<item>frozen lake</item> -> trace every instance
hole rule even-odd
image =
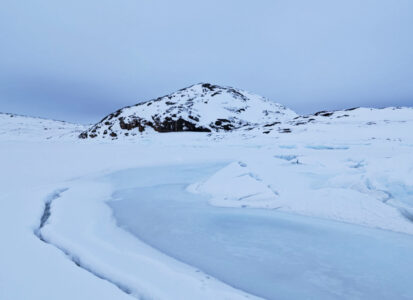
[[[210,206],[205,197],[186,192],[186,186],[208,176],[223,166],[223,164],[207,165],[154,167],[126,170],[110,175],[109,179],[116,185],[116,191],[110,204],[118,224],[146,243],[166,254],[192,266],[234,287],[267,299],[413,299],[412,277],[413,271],[413,237],[388,231],[372,229],[359,226],[284,213],[273,210],[238,208],[221,208]]]

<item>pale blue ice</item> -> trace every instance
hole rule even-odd
[[[393,232],[284,213],[274,210],[222,208],[210,206],[207,198],[186,192],[186,186],[211,174],[222,166],[222,164],[210,165],[156,167],[126,170],[108,176],[117,188],[109,204],[119,225],[146,243],[164,253],[196,268],[232,286],[252,294],[269,299],[413,299],[413,237]]]

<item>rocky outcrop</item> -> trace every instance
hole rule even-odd
[[[123,108],[107,116],[98,123],[80,134],[79,138],[109,138],[114,139],[124,136],[131,136],[146,132],[181,132],[185,131],[198,132],[213,132],[230,131],[242,129],[248,129],[269,124],[279,123],[297,116],[294,112],[276,103],[259,96],[240,90],[229,87],[224,87],[207,83],[201,83],[180,90],[174,93],[152,100]]]

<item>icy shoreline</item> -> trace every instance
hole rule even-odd
[[[62,251],[79,266],[92,274],[113,284],[126,293],[139,299],[188,299],[194,297],[198,299],[253,299],[256,298],[226,285],[190,266],[184,264],[162,253],[137,239],[116,225],[106,201],[111,198],[112,188],[104,179],[95,181],[78,183],[72,186],[54,203],[48,223],[41,230],[41,235],[44,240]],[[69,221],[76,219],[76,224]]]
[[[156,299],[196,298],[201,299],[232,299],[251,298],[253,294],[269,299],[286,299],[293,297],[313,296],[319,299],[330,299],[348,297],[363,299],[372,295],[386,299],[408,299],[413,296],[409,290],[410,275],[413,270],[413,237],[397,233],[268,210],[260,210],[244,208],[217,208],[207,204],[207,198],[185,191],[187,185],[226,167],[222,162],[198,165],[172,165],[123,170],[88,182],[83,181],[73,185],[53,205],[49,223],[42,230],[42,236],[49,242],[75,257],[80,266],[102,279],[109,281],[137,298]],[[215,278],[252,294],[246,294],[222,283]],[[114,216],[105,201],[115,210]],[[381,274],[384,269],[393,271]]]
[[[147,181],[154,180],[149,184],[140,182],[134,186],[126,186],[115,193],[116,201],[108,203],[113,208],[118,224],[146,243],[179,260],[196,267],[232,286],[267,299],[313,298],[318,299],[364,299],[372,297],[378,299],[408,299],[413,297],[413,293],[410,288],[410,275],[413,270],[413,236],[342,223],[264,209],[232,208],[221,208],[208,205],[206,197],[190,194],[184,188],[196,179],[206,166],[180,166],[161,168],[128,170],[124,174],[118,173],[119,178],[129,178],[131,182],[137,182],[145,175]],[[383,274],[382,270],[392,270]],[[163,174],[160,179],[156,174]]]

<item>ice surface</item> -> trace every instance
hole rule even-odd
[[[201,174],[207,175],[215,166],[198,165],[190,168],[179,166],[174,167],[130,170],[113,175],[112,180],[123,183],[121,188],[114,195],[115,201],[110,202],[118,224],[131,232],[144,242],[231,285],[258,296],[269,299],[411,299],[413,295],[411,288],[411,275],[413,271],[413,237],[396,233],[268,210],[231,208],[218,208],[209,205],[206,198],[186,192],[186,185],[199,178]],[[136,187],[129,183],[137,183]],[[129,185],[125,184],[125,177]]]

